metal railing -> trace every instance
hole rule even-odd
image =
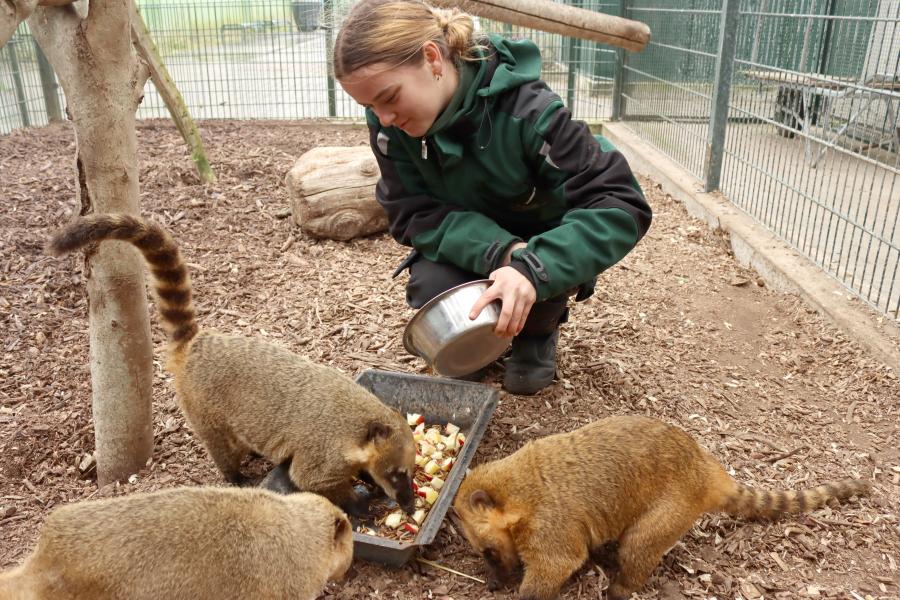
[[[620,120],[703,182],[707,190],[719,189],[732,202],[818,264],[873,307],[895,320],[900,309],[900,248],[898,244],[900,201],[900,82],[900,0],[605,0],[568,0],[576,6],[645,21],[654,33],[645,52],[632,54],[582,40],[480,20],[478,29],[533,39],[543,49],[543,77],[581,120]],[[198,119],[296,119],[321,117],[359,119],[363,111],[329,77],[328,62],[334,31],[352,4],[352,0],[220,0],[185,3],[181,0],[139,0],[139,8],[192,115]],[[63,94],[24,24],[0,54],[0,134],[62,118]],[[137,117],[168,117],[165,106],[150,82]]]

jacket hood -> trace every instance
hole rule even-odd
[[[510,40],[491,33],[482,43],[487,47],[480,51],[483,60],[462,62],[459,68],[460,74],[459,87],[444,112],[439,116],[426,134],[440,150],[452,160],[461,153],[460,138],[484,127],[484,113],[491,98],[540,78],[541,58],[539,48],[529,40]]]

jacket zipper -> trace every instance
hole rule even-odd
[[[423,136],[421,139],[421,156],[423,160],[427,160],[428,156],[428,150],[427,146],[426,137]]]

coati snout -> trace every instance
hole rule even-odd
[[[603,419],[571,432],[532,441],[508,457],[473,468],[461,484],[454,503],[465,536],[475,550],[484,557],[492,586],[510,580],[520,562],[524,568],[519,594],[525,600],[550,600],[558,596],[561,586],[592,555],[601,557],[610,577],[609,600],[623,600],[640,589],[662,557],[704,512],[722,511],[737,516],[770,518],[819,508],[831,499],[842,501],[870,490],[867,482],[853,479],[799,491],[763,491],[750,489],[732,479],[721,465],[682,430],[650,417],[620,416]]]
[[[389,497],[395,500],[406,513],[412,514],[415,510],[413,485],[414,468],[400,467],[396,465],[408,465],[410,460],[414,466],[416,450],[414,440],[411,445],[405,444],[405,437],[393,431],[378,423],[372,423],[369,429],[369,439],[372,445],[371,458],[364,470],[374,483],[381,487]],[[401,427],[408,432],[410,427],[404,422]],[[394,442],[398,439],[404,440],[400,445]]]
[[[320,595],[327,581],[341,580],[351,564],[353,549],[351,526],[345,514],[323,497],[305,492],[284,496],[257,489],[193,487],[74,503],[55,509],[46,520],[33,553],[19,568],[0,574],[0,598],[36,600],[160,600],[281,598],[314,599]]]
[[[167,368],[173,373],[178,402],[186,418],[227,481],[243,486],[248,481],[240,472],[241,461],[250,451],[267,458],[286,472],[293,488],[319,493],[348,510],[359,510],[360,500],[353,489],[352,478],[365,469],[386,492],[402,504],[412,504],[411,478],[415,467],[415,441],[404,417],[338,370],[312,362],[262,338],[223,334],[199,329],[196,322],[189,276],[178,248],[168,232],[156,224],[125,214],[95,214],[78,219],[52,237],[49,249],[55,255],[69,253],[88,244],[112,240],[127,241],[141,251],[153,275],[158,311],[170,338]]]

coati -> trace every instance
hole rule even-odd
[[[310,600],[319,596],[328,580],[340,580],[351,564],[353,549],[351,526],[346,515],[322,496],[308,493],[281,495],[266,490],[202,487],[177,489],[69,504],[54,510],[46,520],[33,554],[19,567],[0,575],[0,600],[176,600],[274,598],[294,598]]]
[[[638,416],[611,416],[572,431],[529,442],[511,456],[475,467],[462,482],[454,503],[465,537],[486,562],[491,590],[510,583],[521,567],[525,567],[518,597],[529,600],[548,600],[557,597],[563,584],[590,556],[599,556],[610,577],[609,599],[623,600],[639,589],[667,551],[692,525],[703,512],[722,511],[735,516],[771,518],[821,507],[830,499],[842,500],[869,491],[866,481],[850,480],[801,491],[758,491],[746,487],[732,479],[720,464],[683,430],[655,419]]]
[[[277,463],[299,490],[320,493],[352,514],[364,513],[368,501],[353,490],[353,479],[363,471],[403,508],[411,512],[415,503],[412,482],[415,465],[415,441],[404,417],[338,370],[312,362],[263,339],[200,330],[196,322],[188,273],[175,241],[165,229],[149,221],[124,214],[96,214],[80,218],[54,235],[47,250],[57,256],[103,240],[122,240],[140,249],[152,272],[160,317],[170,337],[167,368],[173,373],[179,405],[226,480],[242,486],[248,481],[240,472],[242,458],[251,452]]]

